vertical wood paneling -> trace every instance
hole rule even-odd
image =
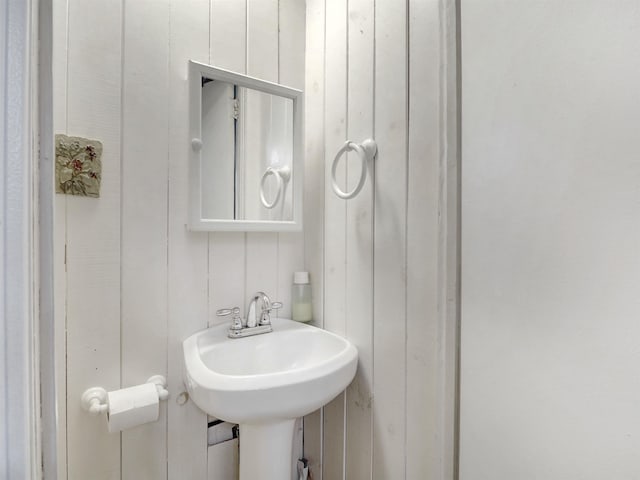
[[[168,160],[168,102],[157,100],[169,97],[168,74],[169,0],[144,0],[124,3],[122,134],[122,203],[121,226],[122,247],[121,274],[122,288],[121,311],[122,324],[121,331],[122,345],[121,366],[123,387],[144,383],[151,375],[160,374],[166,376],[167,360],[167,206]],[[166,459],[157,452],[166,452],[167,446],[166,404],[162,401],[159,421],[122,432],[122,479],[154,478],[159,480],[167,477]]]
[[[57,416],[57,475],[59,480],[67,479],[67,415],[66,392],[67,388],[66,339],[66,304],[67,300],[66,249],[66,195],[55,195],[54,200],[54,323],[55,361]],[[53,116],[54,133],[67,133],[67,56],[68,6],[66,0],[57,0],[52,3],[52,24],[53,36],[52,40]]]
[[[120,388],[120,180],[121,62],[121,1],[69,0],[67,130],[69,134],[98,139],[103,143],[101,195],[99,199],[67,196],[67,258],[68,276],[67,335],[68,475],[70,479],[90,478],[98,480],[120,478],[120,437],[106,432],[104,416],[92,417],[81,411],[80,398],[83,391],[99,382],[108,390]],[[95,22],[86,19],[100,19]]]
[[[264,291],[271,299],[276,299],[277,292],[278,254],[278,234],[267,232],[259,233],[247,233],[246,269],[245,284],[246,299],[244,305],[246,307],[248,299],[253,294],[258,291]]]
[[[346,391],[346,478],[371,478],[372,432],[373,330],[373,251],[374,245],[373,230],[374,204],[373,171],[374,165],[372,161],[367,181],[359,195],[346,203],[346,271],[347,309],[346,336],[358,348],[359,356],[358,370],[355,379]],[[347,126],[349,139],[358,142],[373,136],[374,120],[374,2],[370,0],[350,0],[348,15],[348,119]],[[356,159],[350,156],[354,163],[348,166],[348,180],[349,188],[357,183],[360,174]]]
[[[304,91],[305,83],[305,3],[298,0],[279,0],[278,5],[279,13],[278,64],[279,68],[278,75],[279,83],[299,89]],[[292,272],[304,270],[304,232],[286,232],[278,234],[278,274],[277,299],[284,304],[283,309],[277,315],[287,318],[291,318],[291,294]],[[298,174],[294,182],[303,182],[303,174]]]
[[[278,82],[278,0],[247,0],[247,74],[270,81]],[[245,289],[247,298],[257,291],[263,291],[273,299],[278,294],[278,233],[246,233],[246,268]]]
[[[411,61],[409,73],[409,144],[407,226],[407,375],[406,478],[442,478],[440,438],[441,421],[437,408],[425,408],[426,405],[438,406],[439,402],[438,375],[439,360],[441,353],[438,339],[440,315],[438,301],[438,287],[439,229],[434,227],[439,226],[440,152],[439,69],[432,66],[440,64],[440,44],[439,3],[409,0],[409,48]]]
[[[304,67],[305,61],[305,4],[296,0],[279,0],[279,38],[278,42],[279,46],[279,82],[286,85],[302,90],[305,88],[305,71]]]
[[[278,0],[247,0],[247,74],[260,78],[276,82],[278,81],[278,24],[279,20],[278,5]]]
[[[65,280],[54,270],[60,259],[62,250],[55,245],[56,239],[59,229],[55,222],[57,207],[55,197],[55,159],[53,113],[53,97],[54,93],[53,74],[53,25],[54,9],[53,2],[40,2],[34,15],[38,20],[37,28],[39,40],[37,73],[38,77],[37,98],[39,112],[38,117],[37,137],[33,139],[39,150],[39,157],[37,174],[38,182],[34,189],[39,194],[35,205],[39,224],[33,228],[38,240],[33,247],[38,250],[35,266],[39,274],[33,279],[38,283],[39,295],[38,303],[39,331],[35,342],[39,347],[39,359],[40,393],[35,395],[36,399],[40,398],[41,408],[40,432],[42,457],[41,468],[43,477],[57,479],[59,450],[58,445],[58,404],[60,397],[56,390],[60,380],[59,366],[63,357],[55,352],[58,346],[55,303],[56,280]],[[61,446],[62,453],[67,450],[64,442]]]
[[[406,366],[406,233],[407,139],[407,12],[405,2],[376,2],[375,105],[375,135],[378,145],[378,156],[376,161],[375,196],[375,236],[374,249],[376,274],[374,280],[374,384],[373,479],[405,478]]]
[[[210,61],[212,65],[244,74],[246,66],[246,43],[247,39],[246,20],[247,11],[246,2],[233,0],[211,0],[210,27]]]
[[[313,265],[319,255],[324,255],[324,291],[325,324],[337,318],[327,312],[346,308],[343,333],[359,347],[359,370],[346,395],[346,458],[323,460],[325,479],[341,478],[343,467],[347,478],[453,479],[455,415],[455,330],[457,287],[456,225],[455,6],[453,0],[413,1],[387,1],[348,0],[348,13],[341,1],[327,4],[325,29],[318,31],[320,1],[308,4],[307,49],[307,98],[313,98],[314,90],[327,92],[323,125],[307,131],[325,135],[325,169],[339,146],[331,138],[343,134],[358,142],[371,135],[378,141],[378,156],[375,162],[375,189],[370,181],[359,196],[346,202],[346,216],[336,215],[334,194],[325,185],[324,249],[307,255],[306,261]],[[331,456],[343,438],[330,419],[321,433],[325,445],[332,444]],[[344,274],[345,301],[333,297],[336,271]],[[307,123],[312,122],[324,113],[321,106],[307,102]],[[326,71],[320,68],[317,45],[326,38]],[[346,101],[346,129],[334,109]],[[346,72],[336,60],[344,57],[342,42],[348,36]],[[312,235],[306,235],[305,248],[319,245]],[[313,152],[313,133],[307,135],[307,152]],[[318,428],[310,421],[311,433],[318,434]],[[335,403],[324,409],[334,415]],[[350,169],[348,183],[358,174]],[[343,29],[345,18],[348,22],[348,32]]]
[[[347,118],[347,83],[346,0],[337,0],[326,3],[325,91],[332,93],[325,97],[324,115],[326,128],[325,133],[325,218],[324,252],[325,256],[324,275],[324,328],[344,335],[346,328],[346,274],[345,270],[346,256],[345,246],[346,238],[345,226],[346,202],[335,195],[331,188],[330,170],[335,154],[347,138],[346,122]],[[346,185],[346,163],[343,157],[336,173],[337,180],[341,185]]]
[[[324,105],[325,7],[324,0],[308,0],[306,7],[306,26],[305,125],[304,231],[304,266],[310,273],[313,292],[313,316],[315,325],[322,326],[323,322],[324,216],[324,180],[325,176],[324,129]],[[322,409],[304,418],[304,454],[316,479],[322,479]]]
[[[302,87],[304,40],[304,5],[298,2],[250,1],[248,12],[244,1],[206,0],[148,2],[55,0],[55,132],[99,138],[104,144],[102,197],[97,199],[56,196],[56,309],[58,356],[58,387],[64,396],[68,376],[69,390],[60,419],[68,423],[69,479],[84,478],[206,478],[206,416],[190,402],[180,407],[175,400],[183,389],[181,340],[206,325],[217,308],[234,304],[245,306],[248,290],[264,290],[289,304],[291,271],[302,269],[303,243],[301,234],[252,234],[246,242],[244,233],[194,233],[186,231],[187,148],[187,60],[194,59],[242,72],[248,67],[253,75]],[[85,388],[99,384],[111,390],[141,382],[154,373],[167,373],[171,397],[161,411],[160,421],[115,435],[107,433],[103,418],[90,417],[79,408],[79,395]],[[65,429],[61,428],[60,478],[66,478]],[[69,273],[65,272],[65,244],[68,240]],[[71,47],[67,62],[67,30]],[[247,18],[252,26],[251,35],[246,30]],[[68,371],[63,367],[68,352]]]
[[[325,150],[324,139],[325,63],[325,0],[308,0],[306,11],[305,78],[305,172],[303,193],[304,197],[304,265],[310,272],[313,291],[313,324],[323,327],[324,287],[324,240]]]
[[[248,296],[245,290],[245,234],[237,232],[215,232],[210,234],[209,247],[209,326],[230,321],[228,317],[217,317],[215,312],[219,309],[238,307],[244,312]]]
[[[305,234],[190,233],[186,231],[187,105],[186,66],[189,57],[239,71],[299,87],[303,6],[294,0],[241,2],[226,0],[174,1],[142,11],[146,5],[126,1],[124,45],[120,46],[120,3],[109,3],[105,28],[91,29],[80,20],[102,14],[104,5],[70,0],[71,43],[69,77],[69,135],[88,135],[105,141],[105,182],[109,184],[100,200],[57,197],[59,244],[69,231],[69,418],[70,478],[121,478],[118,436],[107,436],[103,424],[78,410],[81,379],[95,379],[112,389],[146,380],[147,371],[166,361],[172,396],[167,405],[169,437],[164,437],[162,422],[123,434],[122,478],[204,478],[206,467],[206,417],[191,403],[179,407],[174,399],[182,389],[180,341],[212,320],[215,308],[238,305],[244,308],[248,294],[260,289],[289,304],[291,272],[302,268],[301,237],[305,238],[304,266],[312,273],[315,322],[350,338],[360,349],[360,368],[355,383],[335,402],[305,419],[305,453],[317,478],[322,478],[321,459],[324,447],[324,478],[421,478],[436,474],[438,438],[431,426],[441,420],[431,407],[443,393],[428,378],[438,378],[443,356],[435,358],[436,312],[434,308],[435,235],[438,231],[436,202],[442,166],[434,165],[434,156],[444,148],[425,131],[442,129],[434,115],[441,107],[437,84],[438,38],[437,2],[403,2],[376,2],[375,48],[372,0],[333,1],[309,0],[307,15]],[[381,150],[376,162],[375,215],[371,180],[358,198],[348,202],[335,198],[326,179],[326,166],[347,137],[359,142],[373,133]],[[56,132],[66,123],[66,62],[56,64]],[[139,190],[133,187],[147,168],[166,171]],[[56,55],[66,59],[66,42],[56,26]],[[411,47],[410,89],[407,93],[407,32]],[[59,22],[67,17],[64,0],[56,4]],[[145,346],[139,342],[150,328],[158,334]],[[57,318],[63,332],[65,313],[58,300]],[[162,292],[167,292],[168,317],[162,317]],[[122,279],[122,335],[119,322],[120,275]],[[168,453],[168,475],[163,472],[161,449]],[[122,339],[122,383],[119,377],[120,335]],[[98,433],[98,448],[85,439]],[[64,248],[57,247],[58,264],[63,262]],[[168,128],[168,143],[156,142]],[[120,268],[120,221],[122,226],[122,264]],[[346,161],[339,172],[347,183]],[[124,72],[120,72],[120,52],[124,51]],[[55,276],[65,285],[63,268]],[[120,119],[122,126],[122,160],[120,156]],[[98,474],[81,477],[97,466]],[[101,311],[87,313],[94,303]],[[368,407],[374,389],[373,412]],[[102,75],[105,62],[112,69]],[[63,215],[69,202],[69,220]]]
[[[173,393],[168,404],[168,479],[175,480],[185,478],[206,478],[207,464],[206,415],[191,402],[181,406],[176,403],[176,396],[185,389],[182,379],[182,340],[194,332],[207,326],[208,302],[207,280],[208,238],[205,234],[187,231],[187,193],[188,123],[187,61],[191,59],[207,63],[209,56],[209,18],[210,6],[208,0],[172,0],[170,14],[170,50],[169,147],[168,270],[169,274],[168,291],[169,306],[168,369],[169,390]]]
[[[229,321],[228,317],[222,319],[215,317],[215,311],[222,308],[240,307],[242,313],[248,300],[245,290],[246,234],[242,232],[214,232],[209,235],[209,323],[214,324]],[[241,73],[245,73],[247,32],[246,25],[246,2],[233,0],[212,0],[211,5],[210,32],[210,64]]]
[[[304,257],[303,236],[302,232],[284,232],[278,234],[278,281],[276,299],[280,301],[284,304],[282,309],[278,310],[277,315],[284,318],[291,318],[291,296],[293,277],[293,272],[305,270],[304,263]]]
[[[326,2],[325,91],[332,93],[325,97],[325,173],[325,225],[324,246],[325,254],[324,277],[324,328],[344,336],[346,332],[346,226],[346,202],[335,196],[331,189],[330,171],[335,154],[347,138],[347,18],[347,4],[345,0]],[[345,397],[343,393],[323,409],[323,477],[329,479],[339,479],[344,477],[344,411]],[[338,181],[342,184],[346,184],[346,163],[343,159],[337,172]]]
[[[440,420],[439,443],[442,478],[459,478],[459,407],[460,397],[459,374],[460,352],[461,256],[461,214],[460,210],[461,186],[461,73],[458,69],[461,58],[461,43],[460,2],[441,0],[440,5],[440,42],[441,66],[439,87],[440,99],[440,166],[439,170],[441,182],[439,204],[439,274],[438,278],[439,304],[439,355],[438,378],[439,401],[436,414]]]

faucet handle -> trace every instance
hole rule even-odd
[[[260,320],[259,325],[270,325],[271,323],[270,317],[270,313],[272,310],[276,310],[282,308],[283,304],[280,302],[270,302],[269,307],[270,308],[264,308],[262,312]]]
[[[220,309],[216,311],[216,316],[225,316],[232,315],[232,324],[230,328],[232,330],[239,330],[243,328],[242,319],[240,315],[240,311],[239,307],[235,307],[231,309]]]

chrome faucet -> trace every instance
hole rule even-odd
[[[271,302],[269,298],[265,293],[260,291],[255,293],[250,300],[247,310],[247,319],[246,326],[250,328],[258,326],[269,325],[271,324],[270,319],[270,312],[274,309],[278,309],[282,307],[282,303],[278,302]],[[261,310],[259,311],[257,307],[259,301],[261,304]]]
[[[247,318],[243,320],[240,316],[240,309],[236,307],[232,309],[222,309],[215,312],[219,316],[223,316],[232,315],[232,324],[228,332],[229,338],[238,338],[271,332],[272,330],[270,315],[271,311],[282,307],[282,302],[271,302],[268,296],[263,292],[256,292],[250,299],[247,309]],[[261,308],[258,308],[259,303]]]

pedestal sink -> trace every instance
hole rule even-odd
[[[272,319],[273,332],[244,338],[231,339],[227,337],[228,325],[224,324],[195,333],[183,342],[184,358],[184,378],[191,398],[200,409],[217,418],[240,425],[240,480],[282,480],[291,478],[293,430],[296,418],[309,414],[329,402],[348,386],[355,374],[357,363],[357,350],[349,341],[332,333],[315,327],[285,319]]]

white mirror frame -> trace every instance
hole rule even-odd
[[[233,72],[190,60],[189,65],[189,96],[190,100],[189,153],[189,229],[193,231],[269,231],[273,232],[300,231],[302,227],[302,193],[304,169],[302,141],[303,123],[303,91]],[[292,221],[212,219],[202,218],[201,207],[201,163],[202,129],[201,124],[202,86],[201,81],[202,77],[223,81],[240,86],[291,99],[293,103],[293,132]]]

